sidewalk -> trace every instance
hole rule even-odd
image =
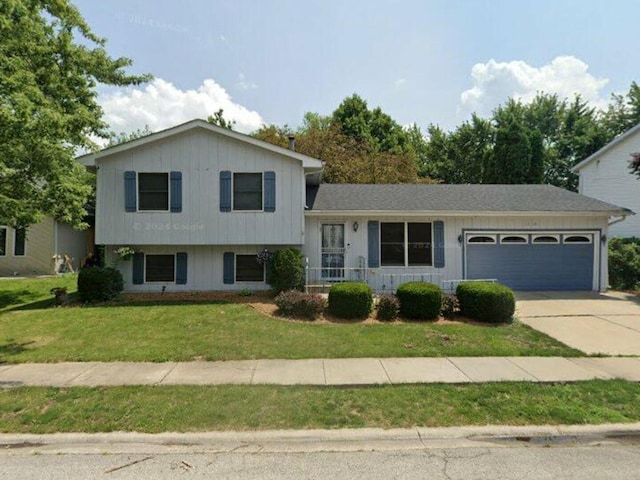
[[[561,382],[619,378],[640,383],[640,357],[574,358],[550,357],[448,357],[444,358],[382,358],[279,360],[252,360],[238,361],[166,363],[135,362],[88,362],[0,365],[0,387],[33,386],[92,386],[141,385],[206,385],[239,384],[308,385],[329,386],[394,384],[473,383],[510,381]]]

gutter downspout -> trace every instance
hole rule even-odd
[[[623,215],[607,223],[609,227],[613,225],[623,221],[626,220],[627,216],[625,215]]]

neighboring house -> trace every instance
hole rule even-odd
[[[56,273],[55,268],[63,264],[64,260],[58,261],[54,257],[59,256],[63,259],[65,255],[69,258],[74,269],[79,268],[81,262],[86,256],[88,248],[92,248],[93,242],[87,231],[77,231],[65,224],[56,221],[50,217],[46,217],[43,221],[30,226],[28,230],[11,228],[6,226],[0,226],[0,276],[22,276],[45,275]]]
[[[629,165],[631,154],[640,152],[640,123],[606,145],[598,151],[575,166],[572,170],[579,174],[579,192],[597,199],[623,206],[635,212],[640,212],[640,178],[631,172]],[[640,237],[640,215],[630,217],[626,217],[625,220],[611,225],[609,231],[611,236],[624,237]]]
[[[516,185],[318,185],[320,161],[199,120],[194,121],[80,158],[83,164],[97,168],[96,244],[104,244],[108,262],[115,262],[123,273],[126,291],[267,289],[264,266],[256,260],[259,252],[293,246],[302,250],[307,258],[307,282],[310,286],[348,279],[368,281],[377,291],[392,290],[402,281],[423,279],[448,286],[462,279],[495,279],[519,290],[604,290],[607,286],[606,230],[610,217],[630,214],[628,210],[555,187]],[[132,247],[137,253],[129,260],[122,260],[114,252],[120,247]]]

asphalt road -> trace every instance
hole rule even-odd
[[[378,451],[264,452],[210,452],[194,453],[188,449],[169,454],[164,447],[155,452],[153,446],[149,446],[146,452],[126,453],[100,453],[82,448],[78,452],[52,453],[29,452],[27,448],[5,448],[0,450],[0,479],[114,479],[173,479],[178,478],[201,479],[323,479],[444,479],[519,479],[640,479],[640,440],[636,435],[625,438],[604,440],[591,438],[581,441],[559,439],[503,439],[495,442],[495,446],[469,447],[467,442],[450,448],[397,449],[391,448]]]

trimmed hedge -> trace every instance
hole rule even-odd
[[[493,323],[506,323],[511,321],[515,311],[515,295],[511,289],[503,285],[497,283],[483,282],[464,282],[459,284],[456,290],[456,295],[458,299],[462,315],[468,318],[484,322]]]
[[[609,281],[611,286],[615,289],[628,290],[632,290],[640,286],[640,239],[632,237],[630,238],[610,238],[608,244],[608,259]]]
[[[385,321],[391,321],[397,318],[399,314],[400,307],[400,303],[398,299],[395,295],[388,294],[379,296],[376,311],[376,316],[378,320]]]
[[[439,286],[425,282],[408,282],[398,286],[396,294],[400,302],[400,312],[403,317],[409,319],[420,319],[424,320],[437,319],[440,315],[442,304],[442,292]]]
[[[79,298],[84,303],[91,303],[111,300],[117,297],[124,287],[123,277],[119,270],[112,267],[83,267],[79,272],[77,281]]]
[[[364,318],[368,317],[372,310],[373,304],[373,293],[371,287],[364,283],[358,282],[346,282],[336,284],[331,287],[328,297],[328,308],[329,312],[336,317],[345,319]]]
[[[305,282],[305,275],[304,256],[300,251],[291,247],[275,251],[268,260],[267,266],[268,270],[267,281],[271,286],[276,294],[284,291],[293,290],[303,291]]]
[[[275,299],[275,303],[278,307],[278,311],[281,315],[293,317],[309,319],[313,320],[322,314],[326,307],[327,303],[326,299],[320,295],[316,294],[308,294],[294,290],[290,290],[285,292],[281,292]]]

